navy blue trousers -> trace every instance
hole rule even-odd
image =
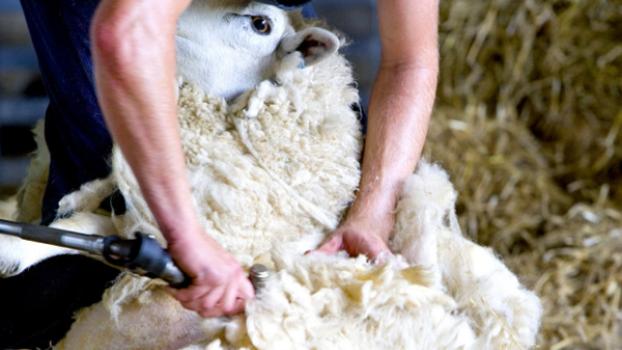
[[[50,151],[51,160],[48,185],[44,197],[42,216],[42,223],[49,224],[55,218],[58,201],[66,194],[76,190],[83,184],[97,178],[105,177],[110,173],[109,158],[112,147],[112,139],[106,128],[98,103],[94,87],[90,49],[89,32],[90,22],[99,0],[21,0],[33,44],[37,55],[43,81],[50,100],[45,117],[45,138]]]
[[[90,22],[99,0],[21,0],[33,45],[37,55],[42,76],[50,101],[46,112],[45,135],[51,157],[48,185],[45,192],[42,215],[42,224],[49,224],[55,217],[59,200],[65,195],[77,189],[83,184],[97,178],[106,177],[110,172],[109,158],[112,147],[111,137],[106,128],[97,100],[93,80],[89,35]],[[79,256],[61,256],[46,260],[15,277],[0,280],[0,349],[15,348],[45,348],[63,338],[71,325],[74,312],[100,300],[104,290],[118,276],[118,271],[94,260]],[[312,8],[308,6],[303,10],[306,16],[316,16]]]
[[[89,25],[98,2],[94,0],[21,0],[22,5],[34,48],[36,52],[43,81],[49,97],[49,105],[46,112],[45,135],[51,158],[48,183],[43,200],[42,223],[48,224],[55,218],[58,201],[66,194],[79,188],[81,184],[108,175],[111,170],[108,161],[112,147],[112,140],[105,126],[94,89],[89,38]],[[15,277],[0,280],[0,349],[15,348],[47,348],[61,339],[68,330],[73,321],[73,314],[81,308],[101,300],[102,293],[118,275],[117,270],[89,258],[78,256],[61,256],[46,260]]]

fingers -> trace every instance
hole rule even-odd
[[[217,286],[213,288],[202,286],[192,286],[183,290],[175,290],[169,287],[169,290],[173,295],[186,308],[194,311],[198,313],[203,317],[211,317],[230,316],[238,314],[244,311],[246,300],[250,299],[254,297],[254,288],[248,279],[245,275],[234,279],[229,284]]]
[[[169,288],[175,298],[181,302],[186,303],[195,300],[208,293],[211,289],[210,287],[205,285],[197,286],[193,285],[189,287],[184,289],[177,289]]]
[[[208,309],[202,309],[198,312],[202,317],[206,318],[228,316],[233,316],[238,314],[244,311],[245,305],[245,300],[239,298],[234,300],[233,304],[228,308],[223,307],[222,304],[219,304],[215,307]]]
[[[326,254],[334,254],[338,252],[342,247],[343,240],[342,235],[337,234],[339,235],[334,235],[327,241],[320,246],[315,252],[318,252]]]
[[[245,305],[245,301],[241,299],[236,299],[234,303],[230,309],[226,310],[219,305],[213,308],[199,311],[198,312],[202,317],[206,318],[226,316],[232,316],[240,313],[244,311]]]
[[[185,289],[173,292],[174,296],[181,302],[183,306],[206,317],[231,315],[244,311],[245,301],[254,296],[253,288],[245,272],[233,256],[206,235],[197,235],[191,240],[184,240],[177,244],[170,245],[171,255],[178,265],[189,275],[194,277],[191,286]]]
[[[223,298],[222,299],[222,307],[223,311],[227,313],[232,311],[234,306],[234,304],[238,295],[238,289],[237,287],[235,288],[228,288],[225,293]]]
[[[383,263],[391,253],[387,245],[383,240],[376,236],[366,235],[359,235],[354,238],[350,239],[345,248],[352,257],[359,254],[364,254],[371,260],[377,263]]]
[[[367,256],[373,261],[377,263],[382,263],[386,261],[389,256],[391,256],[391,253],[387,246],[383,243],[382,245],[378,244],[374,244],[370,246],[367,250]]]
[[[374,260],[378,258],[385,253],[389,253],[389,250],[386,244],[382,240],[375,238],[377,239],[369,239],[362,242],[364,246],[362,250],[364,250],[367,254],[370,259]]]
[[[377,262],[381,262],[385,261],[387,257],[391,255],[389,248],[383,240],[376,236],[362,233],[357,231],[350,232],[345,230],[345,233],[334,234],[330,239],[325,242],[316,250],[312,253],[318,252],[326,254],[334,254],[344,248],[350,256],[357,256],[360,254],[364,254],[371,260]]]
[[[204,298],[202,298],[202,303],[201,305],[203,309],[207,309],[208,310],[214,308],[222,298],[223,296],[226,292],[226,290],[224,286],[220,286],[216,288]]]

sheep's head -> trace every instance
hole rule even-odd
[[[176,37],[178,73],[184,78],[197,84],[209,94],[230,99],[255,86],[261,81],[269,78],[275,66],[288,55],[295,54],[301,57],[300,66],[308,66],[320,61],[337,50],[339,46],[339,40],[332,32],[316,27],[309,27],[297,32],[293,23],[299,19],[300,13],[290,13],[273,6],[245,0],[195,0],[180,18]]]

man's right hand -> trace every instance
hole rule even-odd
[[[200,231],[194,235],[186,234],[183,239],[170,244],[168,249],[172,257],[182,270],[192,278],[192,284],[187,288],[180,290],[174,290],[173,294],[185,308],[195,311],[204,317],[231,316],[244,311],[245,301],[254,297],[254,289],[246,273],[235,259],[215,241]]]
[[[166,239],[173,259],[192,279],[192,286],[173,293],[184,306],[206,317],[230,315],[243,311],[245,300],[254,297],[253,287],[237,261],[213,240],[207,236],[197,220],[180,139],[176,100],[174,90],[176,53],[174,40],[179,16],[192,1],[188,0],[110,0],[101,2],[91,25],[91,37],[97,95],[108,127],[139,183],[141,191]]]

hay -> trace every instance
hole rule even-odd
[[[622,345],[622,304],[619,287],[622,280],[622,147],[622,1],[586,0],[511,1],[507,0],[441,0],[441,70],[437,106],[430,129],[425,155],[447,167],[460,194],[459,211],[465,232],[481,243],[492,245],[515,270],[543,299],[545,311],[539,342],[541,349],[619,349]]]
[[[503,255],[524,250],[526,244],[530,246],[549,216],[566,211],[572,204],[572,200],[550,177],[551,169],[546,159],[539,150],[539,145],[523,124],[487,118],[485,107],[468,107],[463,111],[437,108],[431,124],[426,151],[427,157],[441,163],[451,175],[452,181],[458,190],[460,200],[457,208],[465,233],[478,242],[492,246]]]
[[[557,216],[550,218],[545,236],[538,240],[538,245],[528,252],[507,258],[507,262],[519,273],[524,275],[524,281],[533,286],[538,294],[544,297],[543,301],[544,311],[547,316],[543,320],[541,335],[547,339],[542,339],[542,345],[552,349],[577,348],[620,349],[622,345],[621,299],[622,293],[619,287],[622,281],[622,212],[579,204],[572,208],[566,216]]]
[[[442,2],[443,19],[441,39],[443,63],[439,96],[441,103],[461,108],[469,104],[482,103],[499,119],[523,121],[542,144],[542,152],[551,162],[555,179],[570,191],[575,192],[595,186],[613,174],[619,176],[622,159],[622,109],[620,103],[622,97],[622,1],[565,1],[511,1],[503,0],[473,1],[455,0]]]

